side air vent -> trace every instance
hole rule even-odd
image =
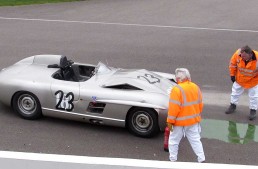
[[[96,113],[103,113],[104,109],[106,104],[104,103],[102,103],[90,102],[87,109],[87,112]]]
[[[174,80],[176,79],[168,79],[171,81],[175,83],[178,83]]]
[[[137,87],[126,84],[124,84],[120,85],[108,86],[106,88],[118,89],[129,90],[141,90],[143,89],[137,88]]]

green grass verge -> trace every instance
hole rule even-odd
[[[9,6],[24,5],[39,4],[51,3],[64,2],[80,1],[83,1],[81,0],[0,0],[0,6]]]

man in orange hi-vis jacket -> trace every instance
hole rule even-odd
[[[179,148],[179,144],[183,136],[186,136],[193,150],[197,156],[197,162],[205,162],[205,157],[202,144],[200,135],[201,129],[200,123],[201,119],[201,114],[203,109],[202,94],[199,87],[195,83],[191,82],[190,74],[188,70],[184,68],[178,68],[175,72],[176,80],[178,85],[173,88],[170,95],[169,107],[167,121],[167,125],[170,129],[169,142],[169,153],[170,153],[169,157],[170,161],[177,161],[178,150]]]
[[[226,111],[225,113],[228,114],[234,113],[240,97],[246,88],[248,90],[249,100],[249,105],[250,111],[249,120],[254,120],[256,117],[256,112],[258,105],[258,61],[257,63],[258,55],[258,51],[256,51],[252,50],[249,46],[244,46],[236,51],[231,58],[229,66],[229,70],[231,78],[231,80],[233,83],[231,97],[231,103],[229,107]]]

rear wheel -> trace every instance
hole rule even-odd
[[[138,136],[143,137],[152,137],[158,134],[160,130],[159,128],[158,121],[157,113],[153,110],[148,108],[136,108],[132,110],[129,113],[127,120],[127,125],[130,132]]]
[[[39,118],[42,116],[41,107],[40,103],[37,97],[33,94],[29,92],[19,92],[15,94],[12,101],[12,105],[15,112],[17,113],[22,117],[26,119],[30,119],[30,120]]]

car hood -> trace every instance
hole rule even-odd
[[[104,65],[98,66],[97,65],[98,70],[96,73],[95,77],[98,82],[99,80],[99,85],[104,88],[111,88],[122,89],[124,90],[125,88],[131,90],[142,90],[150,92],[159,93],[167,95],[169,95],[170,92],[173,86],[177,85],[176,84],[168,79],[163,77],[158,74],[151,71],[149,71],[145,69],[119,69],[107,67],[107,66],[103,64]]]

